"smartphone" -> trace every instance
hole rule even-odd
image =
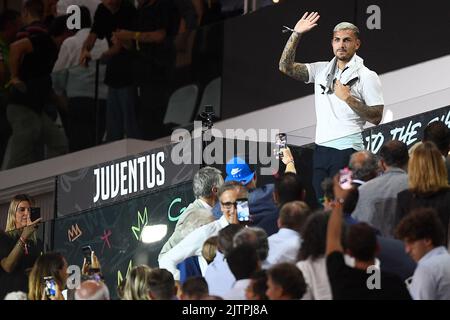
[[[237,200],[237,214],[238,220],[242,222],[246,222],[250,221],[250,215],[249,211],[248,200],[246,199],[244,200]]]
[[[57,296],[56,295],[56,284],[55,279],[51,276],[47,276],[43,278],[45,286],[45,293],[48,298]]]
[[[40,208],[38,207],[31,207],[30,210],[30,218],[31,222],[33,222],[40,218],[41,217]]]
[[[90,265],[92,264],[91,257],[92,250],[91,246],[84,246],[83,248],[82,246],[82,250],[84,258],[86,258],[87,263]]]
[[[340,174],[339,181],[340,185],[343,189],[347,190],[352,188],[352,171],[347,168],[343,168],[345,169],[340,170]]]

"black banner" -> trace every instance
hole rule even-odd
[[[171,159],[172,144],[161,148],[155,149],[145,153],[85,168],[59,176],[57,188],[57,213],[58,217],[95,208],[129,199],[144,194],[167,188],[191,180],[200,166],[191,164],[175,164]]]

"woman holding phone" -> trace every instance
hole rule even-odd
[[[42,250],[42,242],[38,241],[36,235],[36,231],[41,218],[38,218],[32,221],[31,212],[34,201],[31,197],[25,194],[14,196],[9,207],[5,232],[0,231],[0,299],[3,299],[6,294],[13,291],[19,291],[28,292],[28,274]]]

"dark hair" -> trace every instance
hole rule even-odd
[[[377,245],[377,241],[375,229],[365,222],[361,222],[350,226],[347,235],[346,247],[350,250],[352,256],[357,259],[363,261],[369,261],[374,259],[376,251]]]
[[[332,178],[328,177],[321,182],[321,187],[325,197],[330,201],[333,201],[335,197],[334,194],[333,185],[334,183]]]
[[[445,245],[445,232],[444,227],[435,209],[429,208],[418,208],[413,210],[399,222],[396,228],[396,235],[400,240],[413,241],[424,239],[430,239],[432,242],[434,247]]]
[[[172,273],[165,269],[156,268],[151,270],[149,275],[148,282],[149,289],[152,296],[158,300],[171,300],[175,294],[175,282]]]
[[[191,298],[200,299],[208,295],[209,293],[208,285],[204,277],[196,276],[198,277],[191,277],[186,280],[183,284],[182,286],[182,290],[183,294],[187,295]]]
[[[233,247],[233,239],[237,232],[241,230],[244,226],[240,224],[229,224],[229,225],[222,229],[218,232],[218,249],[222,254],[226,256],[228,253]]]
[[[432,142],[436,145],[440,152],[444,154],[448,152],[450,145],[450,130],[446,124],[440,121],[434,121],[436,122],[429,123],[424,130],[423,135],[423,140],[424,142],[428,141]]]
[[[282,227],[284,227],[300,232],[301,229],[306,219],[310,213],[310,209],[308,205],[304,202],[300,201],[293,201],[284,204],[280,210],[279,217]]]
[[[226,257],[227,262],[231,272],[232,272],[236,279],[236,280],[247,279],[257,270],[258,266],[258,258],[256,250],[253,246],[245,244],[234,248],[230,251]]]
[[[278,285],[283,289],[283,294],[288,295],[292,299],[301,299],[306,291],[306,284],[302,272],[295,265],[288,263],[281,263],[273,266],[267,271],[268,275],[273,282]]]
[[[401,168],[407,165],[409,158],[408,149],[406,144],[400,141],[396,140],[391,140],[382,146],[379,152],[380,157],[388,166],[392,166],[396,167]]]
[[[10,9],[6,10],[0,14],[0,31],[4,31],[6,28],[8,23],[14,22],[20,17],[20,13],[14,10],[8,10]]]
[[[31,16],[41,19],[44,17],[44,4],[42,0],[26,0],[23,5],[23,9],[27,10]]]
[[[90,28],[92,24],[91,15],[89,9],[85,6],[80,6],[80,26],[83,30],[85,28]]]
[[[299,177],[295,173],[289,172],[282,175],[275,180],[274,191],[278,196],[279,202],[280,207],[285,203],[297,200],[302,200],[304,189],[304,187]]]
[[[314,260],[324,255],[326,246],[326,237],[328,220],[328,216],[325,212],[321,211],[317,211],[309,216],[306,220],[301,232],[303,241],[299,251],[298,258],[300,260],[305,260],[310,257]]]
[[[268,298],[266,294],[267,288],[267,274],[266,270],[260,270],[253,273],[250,278],[252,280],[250,284],[255,295],[259,296],[259,300],[268,300]]]

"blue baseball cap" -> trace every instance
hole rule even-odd
[[[241,157],[235,157],[227,162],[226,167],[226,171],[227,175],[224,181],[236,181],[241,183],[244,185],[248,184],[253,178],[255,173],[251,171],[248,165]]]

